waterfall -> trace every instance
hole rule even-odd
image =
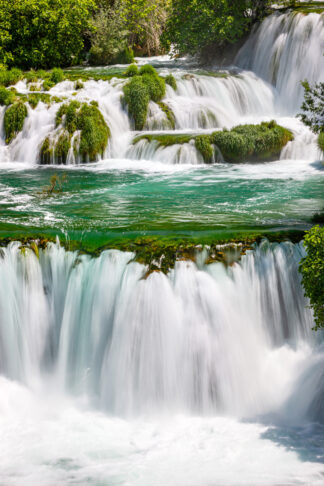
[[[312,313],[307,307],[298,272],[298,263],[304,251],[302,246],[289,243],[273,244],[266,241],[242,257],[242,261],[226,268],[221,262],[205,266],[202,259],[192,262],[178,262],[168,275],[154,273],[145,279],[146,267],[133,261],[134,254],[114,250],[104,251],[97,259],[64,250],[58,243],[39,251],[39,260],[31,249],[21,249],[19,243],[13,243],[1,250],[0,269],[0,372],[9,378],[23,383],[30,388],[50,386],[64,393],[89,396],[95,405],[120,416],[173,410],[250,417],[278,410],[289,397],[300,374],[300,363],[307,370],[314,366],[314,355],[321,367],[322,354],[316,355],[316,345],[312,332]],[[315,383],[318,375],[313,372]]]
[[[282,113],[297,114],[303,98],[303,89],[300,83],[306,79],[311,83],[324,80],[324,64],[323,60],[324,44],[324,15],[315,13],[306,14],[293,12],[289,14],[274,14],[266,18],[260,26],[256,28],[238,54],[234,64],[244,69],[250,70],[275,87],[279,94],[277,101],[277,111]]]

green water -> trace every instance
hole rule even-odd
[[[305,163],[297,165],[295,161],[264,164],[236,166],[216,165],[212,167],[186,168],[175,168],[158,171],[112,167],[102,164],[89,168],[68,169],[42,168],[0,171],[0,238],[15,238],[30,236],[59,237],[63,240],[68,239],[82,242],[85,246],[98,247],[116,240],[141,236],[182,237],[199,240],[210,239],[218,240],[252,233],[303,230],[310,228],[312,215],[323,209],[324,180],[322,164]],[[41,194],[43,188],[47,186],[52,175],[68,174],[62,192],[51,196]]]

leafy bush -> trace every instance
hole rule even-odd
[[[49,68],[53,66],[65,66],[79,63],[84,46],[84,34],[92,29],[91,22],[91,15],[95,8],[95,2],[90,0],[1,0],[0,17],[0,45],[0,62],[5,62],[10,66],[15,65],[23,69],[36,68]]]
[[[147,74],[155,76],[159,75],[157,73],[157,72],[154,67],[149,64],[148,64],[141,66],[139,73],[141,75]]]
[[[165,81],[166,83],[172,87],[175,92],[177,89],[177,83],[175,77],[171,74],[170,74],[166,76]]]
[[[13,103],[14,102],[16,97],[14,92],[7,89],[3,86],[0,86],[0,105],[4,105],[7,106]]]
[[[143,80],[142,76],[135,76],[123,87],[124,96],[124,100],[128,107],[129,114],[133,117],[135,124],[135,130],[142,130],[144,127],[146,121],[148,108],[150,97],[147,87]]]
[[[302,84],[304,88],[304,100],[301,109],[303,113],[299,115],[299,116],[305,125],[309,126],[311,130],[315,133],[319,133],[323,131],[324,123],[324,82],[317,83],[311,87],[308,82],[304,81]]]
[[[41,149],[41,164],[50,163],[51,158],[54,154],[55,160],[59,163],[66,163],[67,157],[71,142],[72,135],[77,131],[80,131],[80,140],[78,152],[83,162],[94,161],[98,155],[102,156],[107,146],[110,135],[110,131],[101,113],[95,104],[80,103],[76,101],[63,104],[58,111],[56,117],[56,127],[62,126],[62,130],[57,140],[54,144],[49,138],[44,139]]]
[[[27,109],[24,103],[18,102],[13,104],[9,107],[6,110],[4,118],[4,123],[6,142],[8,145],[23,128],[24,122],[27,115]]]
[[[151,100],[155,102],[159,102],[165,95],[166,90],[165,85],[165,80],[155,75],[145,74],[143,76],[142,74],[142,79],[147,88],[149,95]]]
[[[64,79],[64,74],[62,70],[63,69],[57,68],[53,68],[51,72],[50,79],[50,81],[56,84],[63,81]]]
[[[126,70],[124,74],[128,77],[132,77],[138,75],[139,72],[138,67],[136,64],[131,64]]]
[[[307,252],[307,256],[301,260],[300,267],[300,271],[302,275],[302,283],[304,287],[306,297],[308,297],[314,312],[315,326],[315,330],[324,327],[324,227],[316,226],[306,233],[304,240],[304,244]]]
[[[130,47],[125,47],[125,49],[124,49],[118,53],[118,54],[115,58],[114,57],[112,62],[116,64],[130,64],[134,62],[134,53],[132,48]]]
[[[49,80],[50,79],[45,79],[43,82],[42,86],[44,91],[49,91],[55,84],[54,82]]]
[[[21,70],[16,68],[9,70],[4,69],[0,69],[0,85],[8,86],[16,84],[17,82],[23,78],[23,74]]]
[[[205,163],[211,163],[213,159],[214,151],[214,150],[211,144],[210,137],[207,135],[200,135],[202,136],[197,136],[195,139],[195,145],[196,149],[200,152],[203,157]]]

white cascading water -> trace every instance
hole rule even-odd
[[[131,261],[134,255],[113,250],[104,252],[96,259],[66,251],[57,244],[50,244],[47,250],[40,252],[39,261],[32,250],[21,251],[17,242],[1,250],[0,271],[0,347],[1,353],[0,372],[11,379],[19,381],[32,388],[53,386],[65,393],[86,394],[98,406],[120,416],[167,411],[223,414],[249,418],[279,410],[295,389],[295,383],[300,374],[300,364],[309,369],[317,362],[321,365],[323,357],[314,342],[311,311],[307,308],[298,272],[298,263],[304,252],[302,246],[288,243],[270,245],[267,241],[243,257],[242,262],[226,268],[220,262],[208,266],[179,261],[169,275],[154,273],[144,280],[145,266]],[[315,381],[308,385],[311,390],[305,399],[309,404],[300,420],[306,419],[316,392],[316,373],[312,373]]]
[[[206,133],[219,128],[227,128],[244,123],[254,123],[274,119],[293,131],[295,138],[283,151],[281,159],[307,160],[312,161],[321,159],[322,155],[316,145],[316,136],[296,118],[292,118],[299,110],[302,98],[302,88],[299,82],[306,78],[311,82],[324,79],[324,63],[322,54],[324,47],[323,15],[312,13],[308,15],[290,13],[279,15],[275,14],[267,18],[244,45],[236,58],[236,64],[245,71],[219,73],[214,77],[181,70],[172,71],[177,80],[177,91],[167,85],[167,94],[163,101],[174,113],[176,130],[181,132]],[[80,101],[96,100],[111,131],[111,140],[103,158],[110,159],[148,160],[170,164],[203,164],[202,158],[193,146],[165,148],[159,147],[153,142],[150,147],[144,143],[133,145],[134,132],[121,100],[124,81],[116,78],[109,81],[88,81],[76,95],[73,81],[65,81],[52,88],[50,94]],[[22,132],[6,147],[4,140],[3,121],[5,109],[1,107],[0,116],[1,133],[0,152],[2,161],[16,161],[34,164],[38,162],[41,143],[50,134],[55,137],[55,115],[59,107],[58,102],[49,108],[40,102],[35,111],[28,107],[28,115]],[[157,104],[151,101],[145,131],[171,131],[166,115]],[[19,92],[26,93],[28,89],[25,82],[20,82],[15,86]],[[72,149],[68,160],[70,164],[77,164]],[[162,75],[168,74],[169,69],[162,69]]]
[[[265,19],[249,38],[236,57],[235,64],[244,69],[250,70],[275,87],[279,93],[276,102],[277,113],[294,114],[298,112],[303,98],[303,89],[300,82],[306,80],[312,83],[324,80],[324,64],[323,60],[324,44],[324,14],[310,13],[306,15],[299,13],[293,12],[289,14],[274,14]]]

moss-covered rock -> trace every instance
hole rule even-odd
[[[8,106],[14,102],[16,98],[15,92],[5,88],[4,86],[0,86],[0,105],[4,106]]]
[[[259,162],[275,160],[279,159],[280,153],[282,149],[289,141],[293,140],[293,136],[291,132],[273,122],[265,122],[259,125],[243,125],[235,127],[231,130],[224,130],[215,132],[210,135],[176,134],[146,134],[135,138],[133,142],[134,144],[143,139],[157,142],[159,146],[170,146],[176,144],[180,144],[189,143],[192,139],[195,143],[196,149],[200,152],[206,163],[211,163],[218,148],[223,156],[225,161],[234,163],[247,162]]]
[[[157,103],[161,101],[165,95],[166,90],[165,81],[163,78],[159,77],[155,69],[150,65],[143,65],[139,71],[139,75],[133,76],[123,88],[124,96],[124,101],[127,105],[130,116],[133,118],[136,130],[141,130],[144,128],[147,117],[149,101],[151,100]]]
[[[63,81],[64,79],[64,73],[62,69],[58,68],[53,68],[50,75],[50,81],[56,84]]]
[[[139,73],[138,66],[135,64],[131,64],[126,70],[124,74],[128,77],[132,77],[138,75]]]
[[[170,74],[166,76],[165,80],[166,84],[170,85],[173,89],[175,92],[177,89],[177,83],[175,77],[171,74]]]
[[[78,131],[80,134],[73,147],[74,152],[76,156],[80,156],[82,162],[96,161],[98,156],[102,156],[107,146],[110,135],[110,131],[97,105],[94,103],[89,104],[76,101],[62,104],[57,113],[56,118],[56,126],[58,130],[56,136],[51,138],[47,137],[43,142],[40,153],[40,164],[50,164],[54,157],[55,162],[61,164],[66,164],[68,153],[70,149],[73,134]]]
[[[148,90],[141,76],[135,76],[123,87],[124,96],[124,100],[128,107],[128,111],[131,117],[133,118],[136,130],[143,130],[146,120],[150,98]]]
[[[23,78],[23,74],[21,70],[16,68],[12,68],[11,70],[1,69],[0,70],[0,85],[7,86],[13,85]]]
[[[175,128],[176,123],[175,116],[171,108],[165,103],[160,101],[160,102],[157,103],[160,108],[166,116],[167,119],[169,124],[170,129],[174,130]]]
[[[13,104],[7,108],[4,117],[4,127],[5,131],[6,143],[9,144],[23,128],[24,122],[27,115],[27,108],[24,103],[18,102]]]

